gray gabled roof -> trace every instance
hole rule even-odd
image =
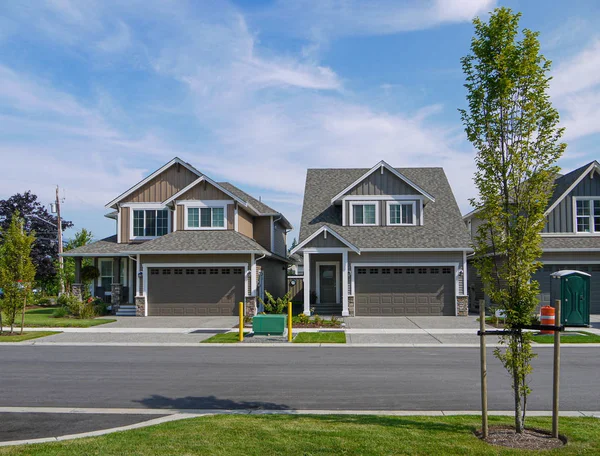
[[[266,250],[255,241],[238,232],[230,230],[188,230],[173,232],[144,243],[133,249],[136,253],[179,253],[228,252],[251,253],[267,253]]]
[[[555,186],[551,197],[548,204],[548,208],[551,208],[558,200],[562,198],[567,191],[588,169],[592,164],[597,162],[594,161],[580,167],[564,175],[560,175],[556,178],[554,182]]]
[[[338,193],[367,172],[369,169],[308,169],[307,174],[300,232],[300,243],[323,226],[328,226],[351,243],[361,249],[382,249],[386,248],[403,249],[469,249],[471,242],[452,191],[442,168],[396,168],[397,171],[425,190],[435,198],[435,202],[428,202],[424,209],[424,226],[382,227],[366,227],[342,226],[341,207],[332,205],[330,200]]]
[[[87,245],[76,248],[65,252],[62,256],[98,256],[107,255],[105,256],[113,255],[117,256],[121,255],[125,255],[133,249],[140,246],[140,243],[120,244],[117,243],[117,236],[114,235],[98,241],[93,242]]]
[[[600,237],[588,235],[570,235],[567,232],[565,235],[557,236],[542,236],[542,247],[544,252],[551,251],[600,251]]]

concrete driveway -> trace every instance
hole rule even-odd
[[[424,316],[422,317],[345,317],[346,328],[357,329],[372,329],[376,330],[383,329],[471,329],[475,330],[479,329],[479,323],[476,316],[461,317],[445,316],[436,317]]]
[[[188,328],[219,329],[231,328],[239,322],[239,318],[234,316],[188,317],[180,316],[182,317],[109,317],[116,318],[116,322],[106,324],[101,326],[101,328]]]

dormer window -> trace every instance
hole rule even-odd
[[[600,199],[576,199],[576,226],[575,228],[577,233],[600,233]]]
[[[387,215],[388,225],[398,226],[407,225],[416,225],[416,204],[414,201],[408,202],[403,202],[389,201],[387,204]]]
[[[133,209],[132,226],[132,239],[148,238],[152,238],[165,235],[169,232],[169,211],[166,209]]]
[[[371,226],[378,225],[378,204],[375,202],[351,202],[350,204],[352,217],[351,220],[351,226]]]
[[[212,204],[192,203],[187,203],[185,211],[185,225],[186,229],[193,230],[222,229],[226,229],[226,206]]]

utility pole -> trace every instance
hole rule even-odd
[[[57,184],[56,189],[56,198],[55,205],[56,203],[57,221],[58,243],[59,273],[59,277],[60,295],[64,294],[65,290],[64,281],[64,260],[62,256],[63,251],[62,230],[61,214],[60,209],[59,187]]]

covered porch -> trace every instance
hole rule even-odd
[[[350,316],[349,305],[349,276],[348,249],[342,248],[333,248],[325,249],[321,248],[317,250],[307,249],[303,250],[304,272],[304,314],[309,315],[313,313],[324,315]]]

